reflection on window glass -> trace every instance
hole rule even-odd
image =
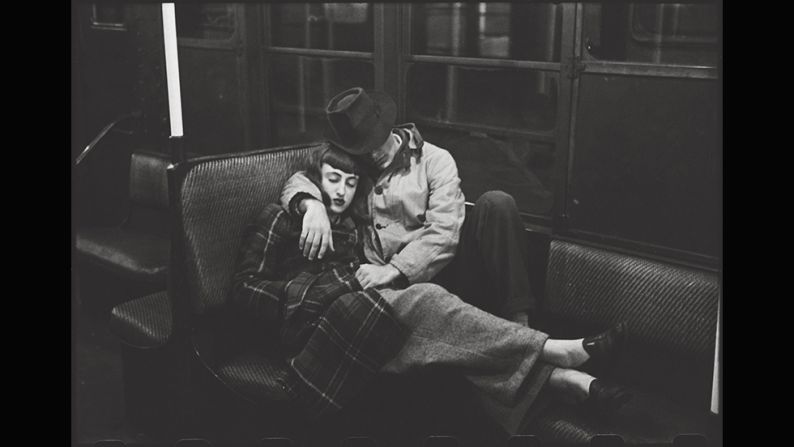
[[[94,4],[92,7],[92,23],[95,25],[118,27],[124,27],[124,5],[104,4]]]
[[[455,159],[458,167],[462,188],[467,201],[474,202],[483,193],[490,190],[501,190],[513,196],[521,212],[543,216],[551,214],[553,202],[553,187],[556,173],[554,148],[551,144],[535,142],[523,138],[507,137],[462,131],[438,129],[428,126],[421,126],[420,130],[425,140],[449,151]]]
[[[271,5],[272,42],[274,46],[339,50],[362,51],[370,52],[373,48],[373,25],[371,5],[364,3],[281,3]]]
[[[444,123],[457,123],[509,129],[547,131],[555,128],[558,87],[557,74],[530,70],[456,67],[438,64],[415,64],[410,67],[408,77],[408,98],[409,116],[421,119]]]
[[[411,8],[412,38],[412,54],[419,54],[492,58],[504,58],[543,61],[559,61],[562,8],[559,4],[529,4],[517,3],[441,3],[413,4]]]
[[[371,61],[336,59],[286,55],[274,55],[272,60],[271,115],[273,120],[274,144],[282,145],[316,141],[322,138],[325,127],[325,106],[335,94],[349,88],[358,86],[372,90],[374,82],[374,71]]]
[[[717,7],[712,4],[637,4],[612,3],[608,4],[585,4],[584,27],[584,46],[590,57],[603,60],[708,66],[716,66],[718,55],[718,44],[719,22]]]
[[[177,31],[179,37],[214,40],[224,40],[229,38],[233,35],[236,25],[234,5],[218,4],[175,3]]]

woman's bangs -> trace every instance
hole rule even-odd
[[[361,174],[358,163],[348,154],[338,149],[331,147],[323,156],[321,162],[323,163],[327,163],[332,167],[344,171],[348,173],[352,173],[357,175]]]

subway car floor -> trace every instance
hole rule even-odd
[[[503,444],[503,433],[488,423],[483,423],[483,413],[471,410],[474,406],[462,396],[460,384],[448,379],[419,387],[416,381],[388,382],[385,390],[366,397],[363,406],[367,423],[354,422],[352,426],[308,433],[301,428],[265,428],[268,417],[244,405],[234,404],[211,416],[203,416],[166,435],[146,429],[128,420],[125,413],[121,343],[108,329],[110,310],[77,305],[72,321],[73,347],[72,391],[72,441],[78,445],[92,445],[98,441],[119,440],[129,445],[172,445],[178,439],[197,438],[206,439],[214,445],[257,445],[261,439],[269,437],[290,437],[303,447],[329,445],[329,439],[335,439],[330,445],[338,445],[345,437],[366,436],[374,438],[380,446],[422,446],[426,437],[436,435],[457,437],[462,447]]]
[[[120,440],[126,443],[143,443],[151,441],[146,435],[125,422],[120,343],[108,330],[108,314],[80,309],[72,322],[72,330],[74,339],[73,352],[74,365],[72,378],[73,392],[73,412],[72,417],[73,439],[80,444],[112,439]]]

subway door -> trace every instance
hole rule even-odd
[[[720,53],[718,11],[714,4],[675,5],[587,3],[577,9],[582,16],[581,61],[574,73],[574,132],[570,186],[566,201],[567,224],[571,232],[636,248],[642,251],[659,252],[714,262],[721,256],[722,244],[721,226],[722,216],[721,160],[722,156],[720,124],[721,91],[717,77]]]

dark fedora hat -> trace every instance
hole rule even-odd
[[[349,153],[355,155],[368,154],[385,142],[395,124],[396,116],[396,105],[392,98],[386,93],[374,91],[368,93],[359,87],[341,92],[331,99],[326,109],[326,115],[328,122],[328,127],[325,135],[327,139]]]

